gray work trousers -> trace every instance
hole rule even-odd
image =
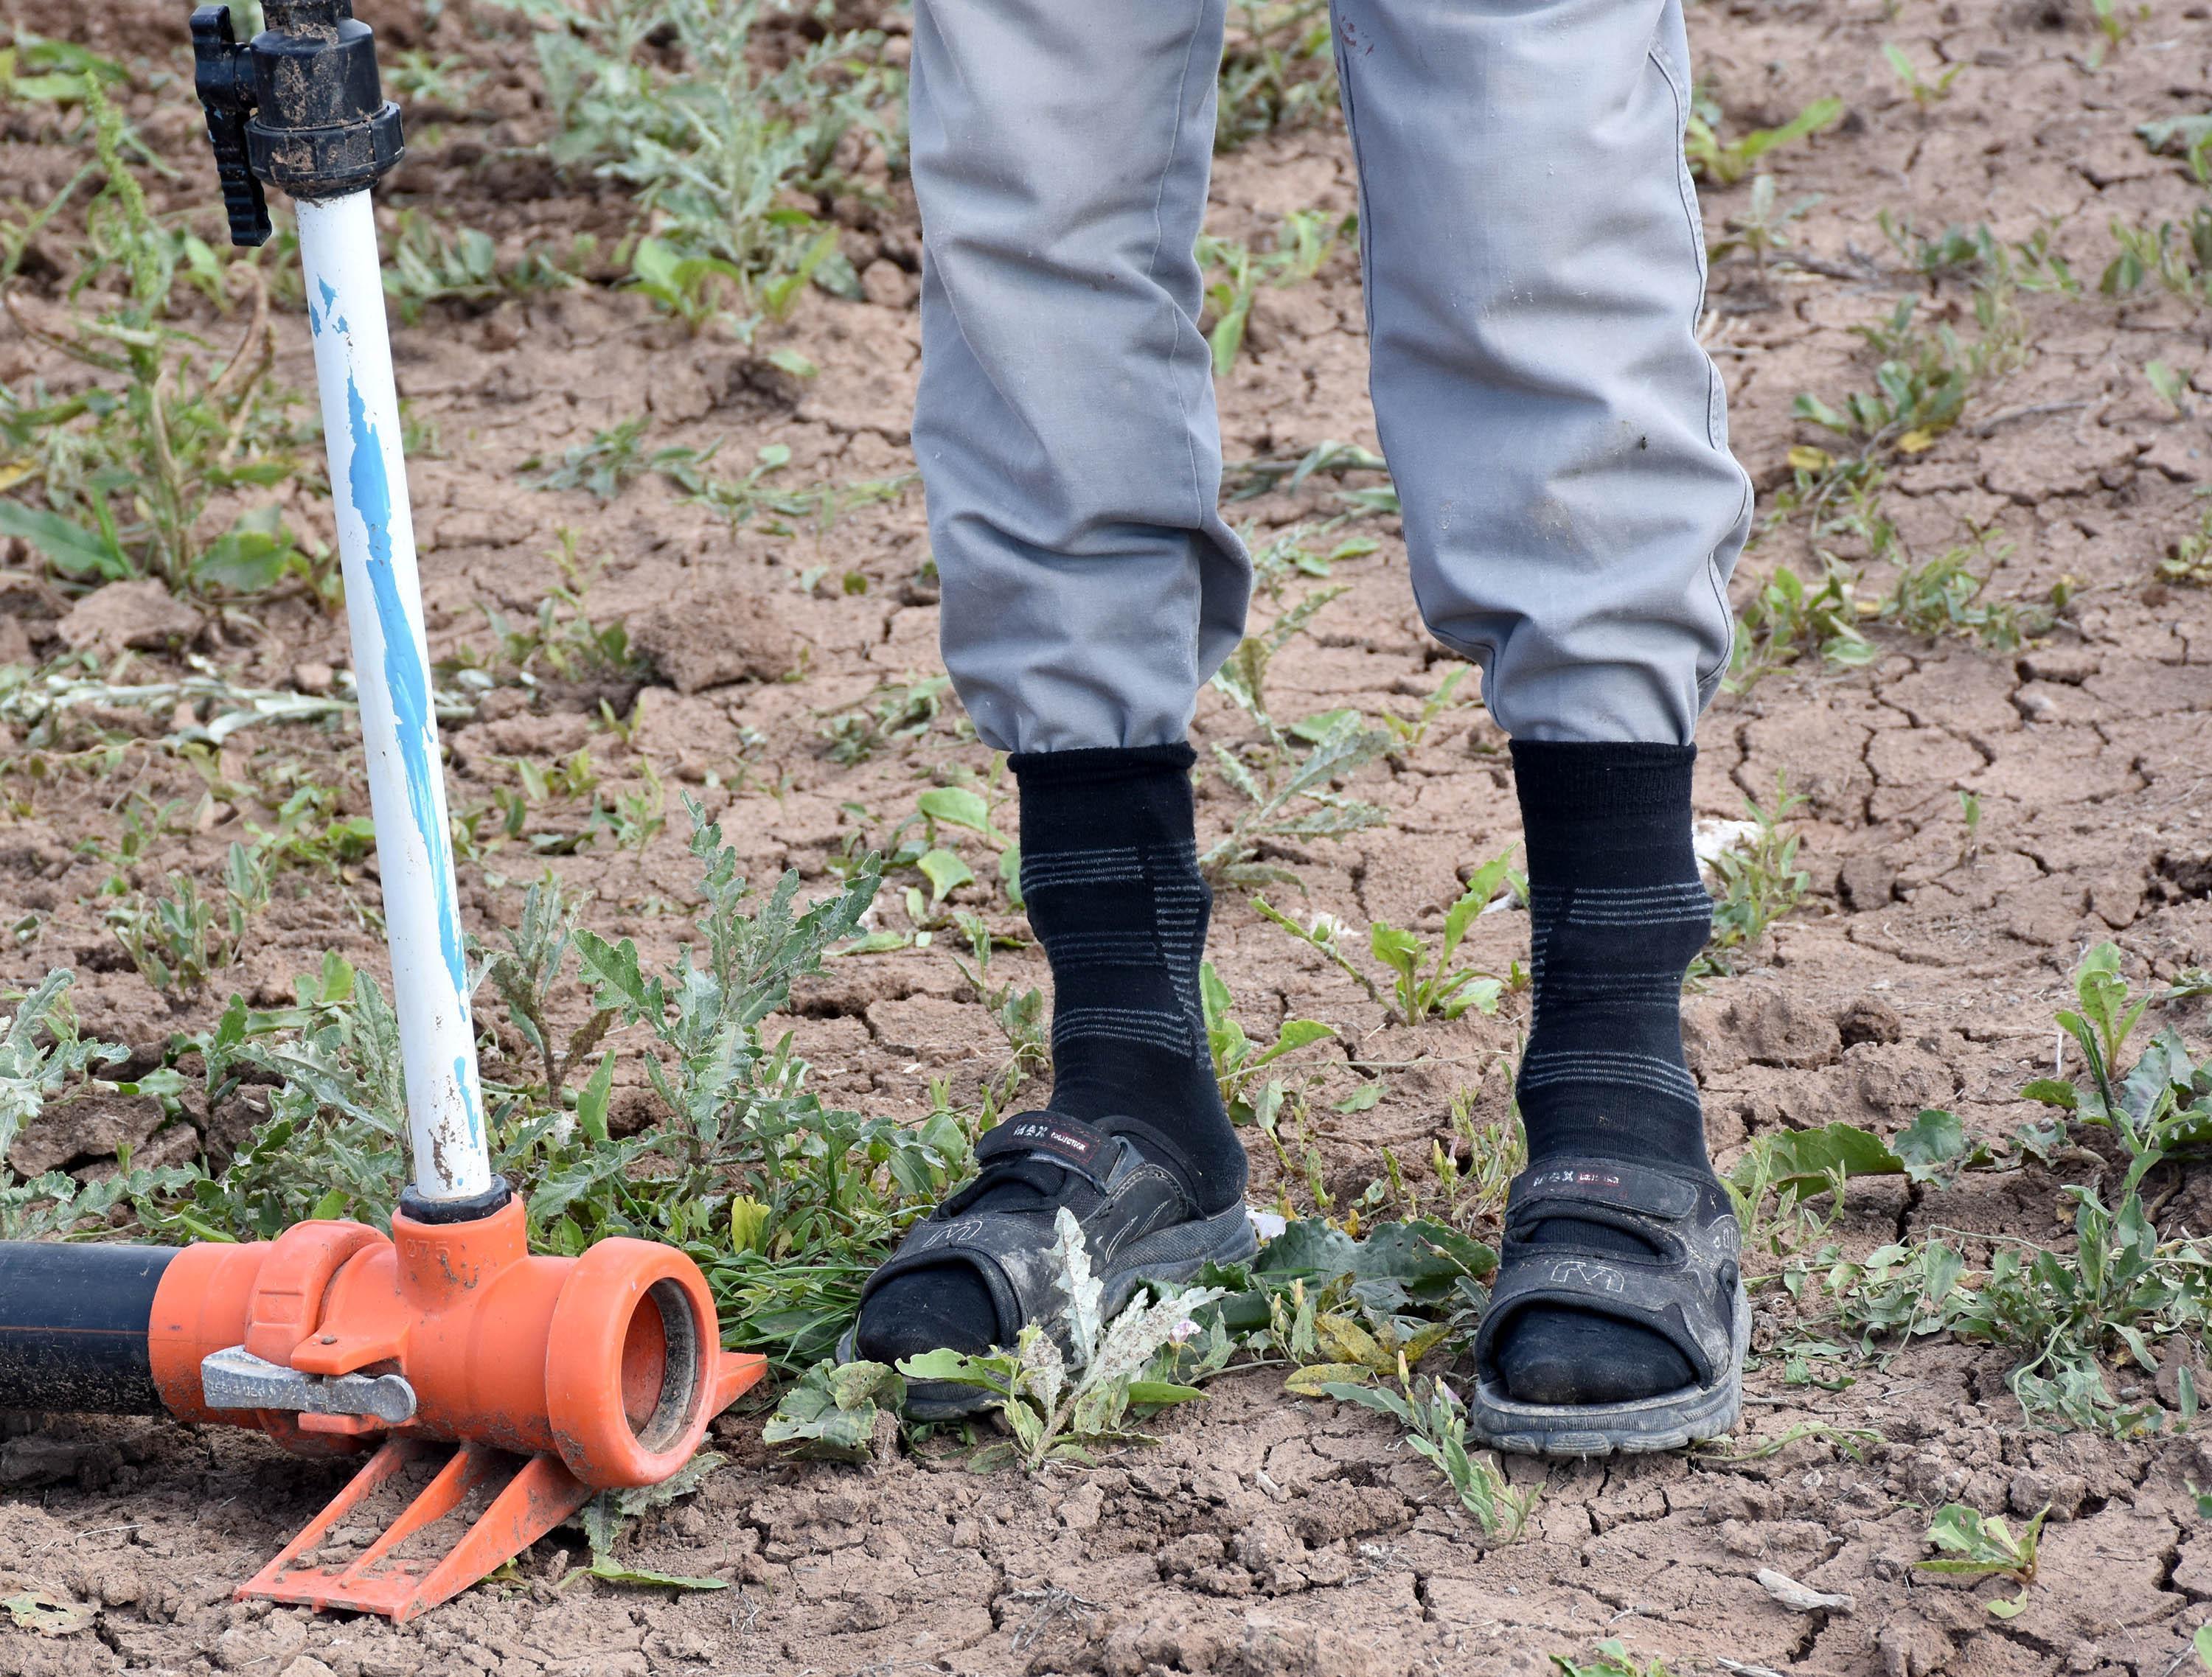
[[[1680,0],[1334,0],[1336,52],[1360,189],[1360,237],[1376,423],[1401,500],[1415,598],[1432,634],[1482,665],[1487,706],[1515,738],[1686,744],[1727,665],[1732,629],[1725,586],[1749,524],[1749,481],[1728,450],[1723,383],[1696,338],[1705,277],[1705,241],[1681,143],[1691,83]],[[911,165],[923,221],[922,362],[913,434],[942,585],[943,654],[980,735],[994,748],[1026,751],[1170,743],[1184,738],[1199,690],[1243,634],[1249,561],[1217,507],[1222,464],[1194,246],[1206,205],[1225,0],[915,0]]]

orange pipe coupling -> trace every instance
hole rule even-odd
[[[605,1239],[576,1259],[529,1255],[522,1203],[512,1198],[496,1212],[464,1222],[429,1224],[396,1212],[390,1237],[356,1222],[305,1221],[266,1243],[191,1245],[171,1260],[155,1291],[148,1336],[151,1374],[166,1407],[183,1419],[255,1427],[301,1455],[348,1454],[387,1437],[475,1444],[527,1455],[554,1455],[581,1486],[594,1490],[654,1484],[678,1470],[699,1447],[710,1419],[765,1371],[760,1357],[723,1353],[713,1299],[697,1265],[678,1249],[628,1238]]]

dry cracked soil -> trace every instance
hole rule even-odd
[[[2188,1486],[2212,1483],[2212,1449],[2169,1427],[2148,1442],[2025,1425],[1999,1352],[1930,1341],[1854,1365],[1855,1384],[1789,1384],[1790,1299],[1760,1293],[1756,1364],[1737,1454],[1811,1420],[1879,1433],[1856,1455],[1818,1436],[1750,1458],[1510,1465],[1542,1481],[1526,1536],[1486,1546],[1445,1487],[1376,1416],[1283,1394],[1279,1370],[1235,1373],[1097,1470],[983,1477],[887,1444],[868,1467],[790,1464],[761,1445],[757,1414],[719,1424],[732,1462],[692,1498],[647,1517],[623,1558],[638,1566],[725,1580],[711,1594],[563,1580],[572,1532],[526,1553],[511,1575],[404,1627],[229,1600],[341,1480],[254,1437],[154,1422],[9,1418],[0,1448],[0,1592],[42,1588],[91,1606],[89,1627],[66,1638],[0,1628],[0,1674],[1516,1673],[1613,1638],[1673,1672],[2173,1677],[2212,1604],[2212,1537]],[[1712,1145],[1724,1165],[1754,1136],[1845,1119],[1889,1134],[1930,1105],[1957,1112],[1971,1134],[2011,1133],[2081,951],[2108,938],[2139,982],[2212,962],[2212,592],[2154,580],[2212,479],[2208,316],[2157,287],[2100,295],[2112,223],[2185,219],[2199,189],[2133,131],[2212,105],[2212,25],[2203,5],[2157,0],[2106,50],[2078,0],[1700,3],[1690,11],[1699,73],[1729,115],[1725,132],[1836,96],[1844,114],[1812,141],[1771,155],[1796,261],[1717,258],[1702,334],[1722,361],[1738,449],[1768,502],[1791,481],[1789,450],[1835,440],[1792,415],[1798,394],[1870,389],[1874,356],[1856,330],[1917,297],[1920,318],[1978,336],[1968,286],[1911,270],[1880,219],[1922,230],[1986,223],[2002,240],[2048,234],[2084,294],[2021,291],[2021,363],[1975,392],[1959,424],[1894,459],[1883,507],[1920,556],[1975,538],[1993,564],[1989,598],[2037,602],[2065,580],[2062,617],[2028,645],[1870,627],[1859,668],[1807,659],[1723,698],[1705,720],[1697,804],[1715,822],[1787,778],[1811,889],[1735,972],[1687,1003]],[[792,866],[817,887],[855,842],[878,842],[932,780],[990,760],[947,708],[924,732],[842,765],[826,754],[824,720],[938,669],[936,598],[918,489],[894,490],[834,519],[763,513],[734,529],[648,471],[610,499],[526,485],[592,434],[642,415],[647,447],[718,447],[726,466],[774,444],[791,486],[905,473],[916,354],[917,220],[903,183],[836,206],[860,295],[812,295],[751,346],[694,335],[612,283],[467,304],[433,304],[396,331],[398,379],[421,443],[411,462],[433,649],[491,641],[485,610],[526,621],[558,583],[562,531],[592,570],[592,619],[624,622],[655,673],[500,687],[447,730],[457,807],[488,805],[522,761],[545,763],[587,746],[606,787],[635,790],[647,766],[720,817],[757,877]],[[12,738],[0,819],[0,981],[68,964],[87,1031],[144,1048],[207,1022],[232,989],[268,1004],[332,947],[373,967],[373,865],[347,890],[284,891],[205,994],[155,992],[119,955],[95,898],[131,790],[191,817],[154,836],[125,875],[144,886],[173,868],[215,878],[276,763],[366,805],[347,738],[270,725],[195,765],[131,749],[106,776],[32,763]],[[1404,1027],[1225,890],[1212,951],[1241,1014],[1264,1037],[1284,1016],[1340,1031],[1312,1073],[1316,1182],[1253,1135],[1254,1198],[1357,1197],[1386,1151],[1419,1183],[1450,1103],[1498,1117],[1525,997],[1495,1015]],[[509,255],[581,230],[613,245],[632,210],[613,188],[562,173],[539,151],[550,123],[520,15],[456,0],[441,10],[362,0],[388,46],[458,58],[483,75],[461,107],[418,112],[410,160],[383,195],[489,234]],[[1275,900],[1433,932],[1473,866],[1517,835],[1501,732],[1476,703],[1347,787],[1389,812],[1386,826],[1267,858],[1296,878]],[[919,1117],[934,1077],[972,1099],[1007,1047],[945,940],[837,961],[787,1021],[829,1099]],[[20,543],[0,575],[0,661],[120,652],[141,680],[190,656],[252,686],[325,690],[347,661],[342,621],[296,596],[216,614],[111,589],[76,600],[37,577]],[[1261,288],[1236,368],[1219,382],[1230,460],[1281,459],[1326,439],[1373,446],[1354,252],[1333,253],[1310,283]],[[1269,672],[1268,700],[1285,719],[1351,707],[1411,717],[1453,667],[1422,634],[1394,520],[1344,526],[1346,586]],[[119,98],[157,158],[152,191],[215,237],[179,9],[8,0],[9,21],[116,56],[133,70]],[[642,848],[490,849],[464,866],[466,908],[479,931],[508,923],[541,866],[596,895],[595,923],[665,954],[691,890],[680,817]],[[1937,1190],[1855,1184],[1828,1237],[1864,1249],[1936,1226],[2066,1245],[2062,1179],[2033,1169]],[[1355,204],[1341,126],[1262,135],[1218,161],[1211,227],[1263,245],[1288,213]],[[98,1170],[127,1142],[142,1163],[236,1145],[238,1115],[114,1101],[33,1124],[15,1145],[17,1169]],[[2039,1579],[2016,1618],[1987,1610],[2001,1588],[1917,1572],[1929,1509],[1954,1499],[2020,1518],[2049,1505]],[[82,161],[52,115],[0,107],[0,197],[40,204]],[[1237,502],[1261,538],[1345,510],[1326,475]],[[1779,520],[1753,547],[1736,583],[1741,605],[1778,564],[1817,574],[1806,520]],[[0,326],[0,377],[58,388],[78,375],[11,325]],[[2203,1182],[2166,1168],[2159,1215],[2166,1233],[2201,1231],[2212,1209]],[[1500,913],[1477,922],[1472,953],[1490,969],[1526,953],[1527,919]],[[1882,57],[1961,67],[1947,95],[1917,103]],[[1752,214],[1751,185],[1706,183],[1712,239]],[[54,307],[66,254],[34,243],[18,283]],[[1197,717],[1201,744],[1249,738],[1249,723],[1218,693]],[[1768,1568],[1849,1603],[1796,1612],[1755,1577]],[[303,321],[281,320],[279,375],[312,386]],[[1017,927],[981,855],[959,901]],[[288,503],[295,527],[329,537],[327,503],[302,490]],[[1224,781],[1200,783],[1206,837],[1236,814]],[[159,734],[166,719],[93,716],[84,726]],[[994,975],[1043,977],[1034,951],[998,957]],[[844,16],[889,33],[897,58],[902,11]],[[2170,400],[2142,370],[2154,361],[2183,380]]]

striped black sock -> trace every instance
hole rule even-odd
[[[1054,977],[1052,1109],[1124,1134],[1146,1155],[1178,1172],[1200,1210],[1211,1215],[1237,1201],[1245,1188],[1246,1158],[1220,1102],[1207,1047],[1198,986],[1212,897],[1197,870],[1188,744],[1017,754],[1009,761],[1021,788],[1022,883],[1031,926],[1046,950]]]
[[[1182,745],[1016,754],[1009,760],[1021,787],[1022,883],[1032,927],[1045,947],[1054,977],[1054,1110],[1123,1136],[1149,1160],[1174,1171],[1200,1212],[1211,1216],[1238,1202],[1246,1184],[1246,1157],[1220,1102],[1204,1028],[1198,980],[1212,899],[1195,863],[1190,747]],[[965,1263],[953,1263],[897,1275],[875,1291],[857,1326],[856,1347],[862,1356],[889,1362],[940,1346],[975,1353],[1007,1338],[985,1282]],[[973,1208],[1030,1209],[1060,1173],[1031,1166],[985,1188]]]
[[[1698,1089],[1685,1065],[1679,1020],[1682,975],[1710,933],[1711,904],[1692,847],[1692,745],[1514,742],[1512,748],[1530,879],[1534,1018],[1517,1085],[1532,1166],[1571,1155],[1710,1170]],[[1511,1326],[1498,1348],[1498,1373],[1516,1400],[1551,1405],[1632,1401],[1693,1382],[1692,1366],[1670,1343],[1642,1328],[1581,1312],[1533,1309]],[[1631,1236],[1595,1224],[1561,1220],[1540,1225],[1536,1237],[1627,1254],[1644,1249]]]

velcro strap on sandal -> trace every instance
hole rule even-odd
[[[1119,1139],[1086,1122],[1049,1111],[1039,1110],[1019,1114],[1005,1120],[988,1132],[975,1145],[975,1155],[980,1168],[996,1158],[1039,1155],[1078,1172],[1103,1189],[1121,1145]]]
[[[1527,1309],[1547,1306],[1627,1322],[1644,1327],[1676,1346],[1692,1364],[1702,1387],[1719,1378],[1731,1357],[1735,1279],[1733,1265],[1719,1274],[1686,1265],[1667,1267],[1557,1248],[1528,1248],[1509,1267],[1502,1267],[1477,1337],[1474,1354],[1478,1365],[1486,1365],[1497,1334]]]
[[[1516,1221],[1528,1218],[1541,1206],[1543,1215],[1570,1215],[1569,1206],[1607,1206],[1669,1221],[1687,1218],[1696,1211],[1701,1196],[1697,1184],[1681,1176],[1633,1164],[1592,1160],[1565,1160],[1528,1171],[1513,1183],[1508,1197],[1507,1217]]]

